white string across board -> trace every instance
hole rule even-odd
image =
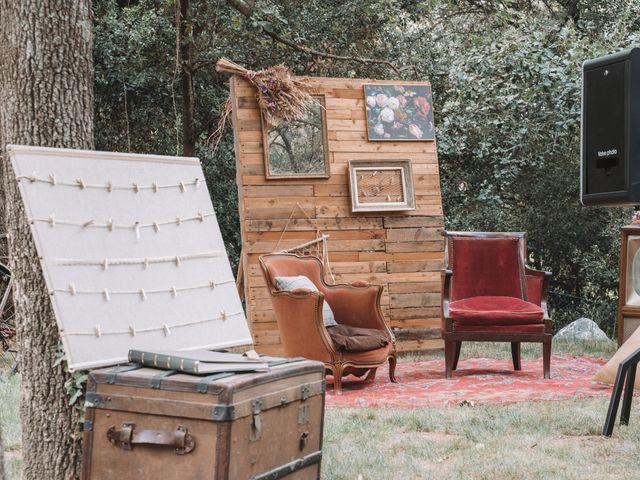
[[[193,158],[141,155],[17,146],[8,146],[9,152],[32,231],[71,370],[111,365],[126,361],[129,349],[175,350],[216,349],[252,343],[251,337],[199,161]]]

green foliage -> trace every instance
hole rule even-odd
[[[81,417],[80,422],[84,421],[84,412],[85,410],[84,401],[87,379],[88,381],[88,371],[80,370],[70,374],[64,385],[65,391],[69,399],[69,405],[79,412]],[[70,373],[64,351],[61,344],[59,344],[54,365],[56,367],[62,365],[65,372]]]
[[[428,80],[432,81],[446,227],[455,230],[523,230],[529,233],[530,263],[554,272],[550,304],[558,327],[580,316],[590,316],[612,334],[616,309],[619,227],[629,220],[629,210],[582,207],[579,202],[579,148],[581,64],[585,59],[640,44],[640,4],[627,0],[550,0],[542,3],[525,0],[450,1],[362,0],[347,2],[312,0],[306,2],[259,0],[250,19],[224,3],[190,0],[196,58],[194,76],[198,148],[228,251],[234,263],[238,259],[240,246],[232,133],[227,131],[214,158],[206,141],[228,96],[227,77],[214,72],[214,62],[223,55],[256,70],[283,61],[299,74]],[[172,0],[142,0],[116,3],[110,0],[95,0],[96,142],[100,149],[180,154],[182,122],[180,81],[175,60],[176,43]],[[389,60],[400,69],[400,74],[384,64],[357,61],[343,62],[309,54],[274,40],[269,32],[299,45],[334,54]]]

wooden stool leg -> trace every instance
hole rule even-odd
[[[461,341],[457,341],[459,342],[454,342],[455,344],[455,350],[453,362],[452,367],[452,371],[456,371],[460,355],[461,347]]]
[[[373,368],[368,371],[365,381],[372,381],[375,379],[376,371],[377,373],[377,368]]]
[[[550,369],[551,349],[552,345],[551,341],[551,337],[549,334],[549,338],[543,341],[543,371],[545,380],[550,378]]]
[[[610,437],[613,431],[617,412],[622,394],[627,372],[626,366],[620,363],[617,373],[610,401],[603,431],[603,436]]]
[[[397,383],[397,380],[395,376],[395,370],[397,362],[397,360],[395,354],[391,355],[393,356],[389,356],[389,377],[391,382],[393,383]]]
[[[445,378],[451,378],[452,374],[452,370],[455,352],[455,347],[454,342],[450,341],[445,341]]]
[[[633,363],[629,368],[626,379],[626,383],[624,393],[622,404],[620,419],[620,425],[629,425],[629,421],[635,381],[637,367],[637,363]]]
[[[511,342],[511,347],[512,357],[514,368],[514,370],[519,371],[521,370],[521,346],[520,342]]]

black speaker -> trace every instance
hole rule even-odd
[[[640,47],[583,62],[582,120],[581,127],[581,200],[584,205],[619,206],[629,206],[640,205]]]

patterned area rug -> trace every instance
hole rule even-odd
[[[351,377],[343,378],[343,394],[338,396],[330,386],[327,390],[326,408],[363,407],[410,408],[455,405],[466,402],[473,404],[504,404],[528,401],[555,400],[610,396],[612,387],[591,380],[593,376],[606,361],[577,356],[553,355],[551,362],[551,380],[542,379],[542,358],[535,360],[522,360],[522,371],[514,371],[511,361],[482,358],[461,359],[452,379],[446,380],[444,376],[444,359],[417,361],[399,361],[396,370],[397,385],[389,381],[387,368],[380,368],[373,383]],[[333,380],[329,376],[328,385]]]

